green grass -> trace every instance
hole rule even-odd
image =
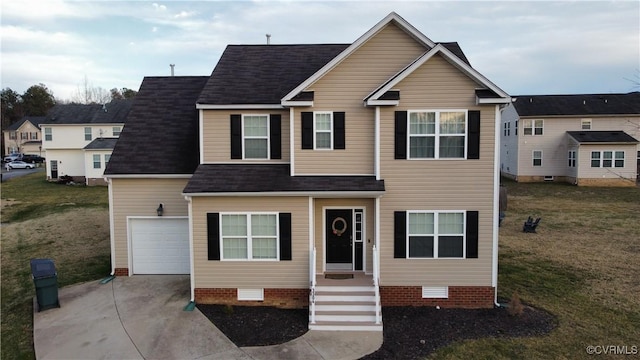
[[[1,359],[34,359],[33,338],[33,298],[35,294],[35,287],[31,277],[30,258],[50,258],[54,260],[58,274],[58,283],[60,287],[86,281],[100,279],[110,272],[110,260],[107,187],[68,186],[48,183],[43,178],[42,172],[12,179],[2,183],[2,209],[1,246]]]
[[[640,188],[587,188],[555,183],[521,184],[507,181],[509,200],[507,216],[500,231],[499,272],[499,298],[509,299],[515,291],[526,304],[546,310],[557,317],[558,327],[546,336],[526,338],[467,340],[439,350],[429,357],[435,359],[504,359],[525,358],[548,359],[571,359],[592,358],[585,350],[588,345],[640,346],[640,283],[637,279],[640,269]],[[537,235],[521,233],[522,225],[527,216],[542,216]]]

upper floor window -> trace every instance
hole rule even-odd
[[[21,132],[20,135],[21,133],[21,140],[29,140],[29,133],[25,132]]]
[[[518,120],[516,120],[514,124],[515,125],[514,128],[514,135],[517,136],[518,134]]]
[[[314,149],[333,149],[333,117],[331,112],[314,112]]]
[[[524,135],[543,135],[543,120],[531,120],[527,119],[523,121]]]
[[[96,169],[100,169],[101,167],[101,156],[98,154],[94,154],[93,157],[93,168]]]
[[[121,130],[122,128],[118,126],[119,127],[114,127],[112,128],[112,132],[114,137],[119,137],[121,133]]]
[[[243,158],[248,159],[269,159],[269,150],[269,119],[268,115],[243,115],[243,134],[244,154]]]
[[[542,150],[534,150],[532,156],[533,162],[533,166],[536,167],[541,167],[542,165]]]
[[[466,128],[466,119],[467,115],[466,111],[410,111],[408,116],[409,140],[408,144],[409,148],[409,159],[415,159],[461,158],[465,158]]]
[[[45,137],[45,141],[52,141],[52,128],[46,127],[44,129]]]
[[[604,168],[617,167],[624,167],[624,157],[625,159],[624,151],[591,151],[591,167],[600,167]]]
[[[592,126],[592,120],[590,119],[581,119],[581,129],[584,130],[591,130]]]
[[[267,213],[245,213],[241,214],[221,214],[221,249],[222,259],[227,260],[277,260],[278,256],[278,218],[277,214]]]
[[[576,166],[576,151],[574,150],[570,150],[568,153],[568,167],[573,168],[577,167]]]
[[[87,141],[91,141],[92,139],[92,131],[91,127],[85,127],[84,130],[84,139]]]
[[[31,140],[38,140],[38,132],[31,132],[30,135]]]
[[[106,166],[110,160],[111,154],[105,154],[104,156],[105,166],[106,168]]]
[[[14,140],[18,139],[17,138],[17,132],[15,131],[10,131],[9,134],[9,139]]]

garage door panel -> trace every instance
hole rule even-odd
[[[190,270],[189,241],[188,219],[181,219],[155,218],[151,219],[131,219],[130,223],[131,229],[131,236],[133,268],[133,274],[189,274]]]

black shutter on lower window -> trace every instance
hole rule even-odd
[[[472,110],[468,112],[468,127],[467,150],[467,159],[480,159],[480,111]]]
[[[291,213],[280,213],[279,216],[280,247],[280,260],[292,260],[292,248]]]
[[[406,211],[394,211],[394,258],[407,258],[406,249]]]
[[[301,112],[301,122],[302,140],[301,138],[302,149],[313,149],[313,112]]]
[[[281,159],[281,114],[271,114],[270,117],[270,159]]]
[[[346,149],[345,136],[345,112],[333,112],[333,120],[334,142],[334,149]]]
[[[241,115],[237,114],[233,114],[230,116],[231,152],[231,159],[242,159],[242,122]]]
[[[395,114],[395,159],[407,159],[407,111],[396,111]]]
[[[219,213],[207,213],[207,238],[208,260],[220,260],[220,240],[219,236],[220,232],[219,221]]]
[[[478,254],[479,232],[478,228],[479,226],[479,211],[466,211],[466,258],[478,258]]]

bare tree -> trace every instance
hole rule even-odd
[[[82,84],[78,86],[77,90],[72,99],[73,102],[84,104],[103,104],[109,102],[111,99],[111,92],[101,87],[97,87],[90,83],[86,75],[85,76]]]

